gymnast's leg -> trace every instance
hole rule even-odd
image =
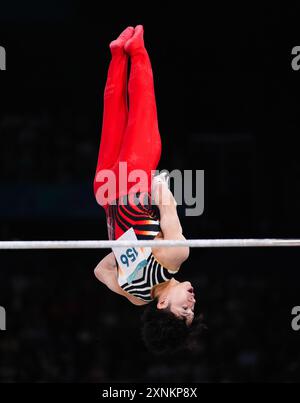
[[[128,118],[127,95],[127,76],[128,56],[124,51],[124,45],[127,40],[132,37],[134,31],[134,27],[127,27],[115,41],[111,42],[110,47],[112,59],[109,66],[107,80],[104,93],[104,105],[102,129],[101,139],[96,172],[94,183],[94,190],[96,198],[99,204],[105,207],[103,200],[99,196],[97,199],[97,191],[104,182],[99,179],[99,171],[106,169],[112,169],[118,159]]]
[[[134,169],[143,169],[149,178],[141,191],[150,191],[151,187],[151,170],[156,170],[161,154],[161,140],[158,125],[156,104],[152,68],[148,53],[144,46],[143,31],[143,27],[138,25],[132,38],[127,41],[125,45],[125,50],[129,55],[131,59],[131,69],[128,88],[129,94],[129,113],[127,126],[119,158],[120,161],[127,161],[128,165],[128,173]]]

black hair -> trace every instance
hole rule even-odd
[[[142,327],[141,331],[143,340],[148,350],[156,355],[168,355],[172,353],[186,350],[193,351],[197,351],[199,343],[199,339],[203,332],[207,327],[202,322],[202,316],[195,317],[191,325],[187,325],[185,320],[176,316],[176,315],[171,312],[169,306],[164,309],[158,309],[157,307],[158,299],[156,298],[146,306],[141,318],[142,322]]]

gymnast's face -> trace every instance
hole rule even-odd
[[[194,318],[194,306],[196,301],[194,297],[194,291],[192,286],[190,282],[177,282],[174,278],[170,281],[170,285],[166,291],[164,295],[163,301],[165,301],[165,304],[168,304],[170,311],[179,317],[184,319],[187,325],[191,324]],[[162,309],[165,306],[161,306]]]

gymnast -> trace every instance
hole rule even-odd
[[[104,94],[104,105],[101,140],[94,184],[94,191],[97,202],[105,209],[109,239],[168,240],[185,240],[177,213],[177,203],[170,190],[166,173],[154,176],[161,154],[161,140],[158,125],[152,68],[143,38],[144,30],[142,25],[126,28],[117,39],[110,43],[111,59]],[[134,305],[145,306],[142,316],[142,337],[147,348],[155,354],[166,354],[190,346],[202,329],[194,315],[195,297],[193,287],[189,281],[179,282],[174,277],[189,255],[189,247],[155,247],[151,248],[116,248],[101,260],[94,271],[96,277],[112,291],[127,298]],[[128,189],[130,175],[140,171],[144,172],[146,179]],[[121,175],[125,170],[119,167],[126,162],[126,186],[122,185]],[[114,174],[115,186],[108,186],[110,177],[109,173]],[[127,92],[127,70],[130,58],[130,73]]]

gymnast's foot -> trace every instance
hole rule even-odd
[[[135,28],[133,36],[128,40],[127,41],[124,47],[125,52],[129,54],[131,56],[140,51],[145,49],[144,46],[144,37],[143,39],[144,30],[142,25],[137,25]]]
[[[135,30],[133,27],[129,26],[121,33],[117,39],[111,42],[109,46],[111,50],[112,55],[120,53],[123,53],[124,46],[127,41],[132,37],[135,32]]]

